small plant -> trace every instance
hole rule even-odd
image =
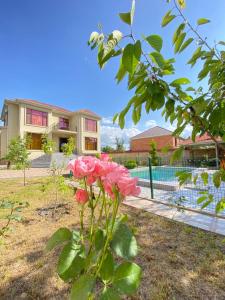
[[[42,137],[42,150],[43,150],[45,154],[52,154],[54,152],[55,148],[55,142],[49,138],[48,139],[48,135],[47,134],[43,134]]]
[[[68,157],[70,156],[74,153],[75,147],[76,146],[75,139],[73,137],[69,137],[68,142],[62,145],[62,150],[64,155]]]
[[[159,162],[159,158],[157,154],[157,150],[156,149],[157,145],[155,141],[151,141],[150,143],[150,147],[151,147],[149,152],[151,160],[151,162],[153,166],[157,166]]]
[[[64,166],[60,166],[55,162],[54,161],[51,165],[50,170],[51,180],[50,178],[50,183],[53,187],[54,199],[54,208],[52,213],[52,217],[56,216],[55,215],[56,210],[57,206],[59,203],[59,194],[62,192],[64,192],[69,189],[69,186],[65,183],[65,179],[63,176]]]
[[[16,221],[19,222],[23,220],[23,218],[20,213],[21,213],[23,209],[27,208],[29,206],[28,202],[17,201],[11,200],[1,200],[0,203],[0,209],[1,211],[5,210],[7,212],[1,218],[6,220],[6,223],[0,229],[0,237],[5,237],[5,236],[10,229],[10,226],[12,221]]]
[[[61,244],[65,244],[60,254],[57,268],[57,272],[61,279],[72,284],[70,299],[84,300],[93,299],[122,299],[123,295],[131,295],[136,292],[140,282],[141,274],[141,268],[136,264],[131,261],[137,254],[138,250],[137,242],[132,232],[127,225],[127,216],[118,214],[119,207],[126,196],[140,194],[140,188],[136,186],[138,178],[131,178],[127,169],[115,163],[110,161],[108,155],[101,155],[100,159],[93,157],[81,157],[69,163],[69,168],[73,173],[74,177],[79,184],[75,194],[75,200],[79,203],[80,225],[79,230],[70,230],[67,228],[61,228],[54,233],[47,243],[47,250],[49,251]],[[85,214],[88,214],[88,219],[84,220]]]
[[[130,160],[126,162],[125,161],[124,166],[128,169],[133,169],[137,167],[137,165],[136,161],[132,160]]]
[[[25,187],[26,181],[26,168],[28,168],[30,164],[29,160],[29,156],[30,154],[27,149],[29,145],[30,141],[30,140],[29,136],[27,136],[23,138],[18,137],[14,139],[11,140],[9,145],[8,148],[8,152],[5,159],[9,161],[11,165],[12,164],[15,164],[17,170],[18,169],[23,170],[24,185]]]

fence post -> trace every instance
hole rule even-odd
[[[152,171],[152,169],[151,158],[149,157],[148,156],[149,171],[150,184],[151,196],[152,200],[154,198],[153,187]]]

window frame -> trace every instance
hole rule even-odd
[[[27,126],[28,125],[36,126],[47,127],[48,125],[48,112],[35,109],[30,108],[26,108],[25,122]],[[41,124],[36,124],[32,122],[32,116],[36,116],[41,116]],[[36,111],[36,115],[35,113]]]
[[[59,117],[59,129],[65,130],[69,130],[70,123],[68,118],[63,117]],[[65,126],[61,127],[60,123],[61,125],[61,121],[63,124],[66,124],[66,122],[68,126],[64,127]]]
[[[85,143],[85,151],[97,151],[98,149],[98,138],[96,137],[84,137]],[[91,139],[92,141],[94,140],[93,144],[92,145],[96,146],[91,149],[87,149],[90,147],[87,147],[87,139],[89,139],[89,146],[90,144]]]
[[[98,125],[97,120],[88,118],[85,117],[84,120],[84,128],[86,132],[97,132],[98,130]],[[95,123],[95,129],[93,130],[90,128],[89,127],[87,123],[90,121]]]

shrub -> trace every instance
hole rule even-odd
[[[132,160],[125,162],[124,165],[127,169],[132,169],[137,167],[137,163],[133,160]]]
[[[136,292],[140,282],[141,272],[141,268],[136,264],[131,261],[137,254],[138,248],[137,243],[132,231],[127,225],[127,216],[124,215],[118,216],[118,210],[120,205],[126,196],[140,194],[140,188],[136,186],[138,178],[131,178],[127,169],[113,162],[109,161],[109,157],[104,155],[99,158],[86,156],[70,162],[68,168],[72,171],[77,184],[75,199],[79,205],[80,225],[79,230],[71,230],[67,228],[61,228],[56,231],[47,243],[47,250],[51,250],[58,245],[65,244],[59,257],[57,269],[58,274],[62,280],[72,283],[71,295],[71,299],[121,299],[120,296],[126,295],[130,295]],[[88,219],[84,221],[84,214],[88,215]]]

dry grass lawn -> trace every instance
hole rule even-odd
[[[219,300],[225,299],[225,245],[221,236],[209,233],[144,212],[123,206],[120,211],[129,215],[131,224],[134,228],[140,247],[139,254],[135,261],[143,267],[143,274],[141,286],[137,294],[129,299],[156,300],[169,299],[173,300],[208,299]],[[72,191],[60,196],[62,202],[68,202],[66,213],[58,212],[55,220],[50,216],[40,216],[36,209],[46,207],[53,203],[53,198],[50,190],[45,190],[44,185],[48,180],[47,178],[29,179],[26,187],[22,187],[22,180],[1,180],[0,185],[0,199],[15,193],[19,199],[29,201],[30,205],[24,213],[26,220],[22,223],[13,223],[11,231],[6,239],[4,244],[0,246],[0,272],[1,276],[0,287],[0,300],[33,299],[68,299],[69,286],[56,276],[57,251],[47,254],[43,250],[47,240],[55,230],[61,226],[78,227],[78,207],[73,200]]]

